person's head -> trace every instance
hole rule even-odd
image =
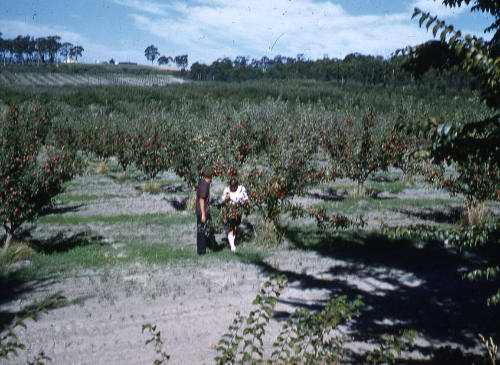
[[[231,177],[229,181],[229,186],[231,191],[235,191],[238,187],[238,179],[235,177]]]
[[[203,170],[203,176],[206,180],[210,182],[212,179],[214,174],[213,169],[212,167],[205,167]]]

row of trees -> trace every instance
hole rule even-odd
[[[352,81],[370,85],[379,84],[407,84],[414,81],[447,87],[460,88],[469,88],[474,86],[472,79],[464,73],[455,69],[430,75],[419,74],[416,66],[406,61],[401,57],[395,56],[388,59],[378,56],[363,55],[358,53],[348,54],[344,59],[331,59],[327,57],[315,61],[307,60],[300,54],[295,57],[284,57],[280,55],[273,58],[263,57],[259,59],[250,59],[246,57],[236,57],[233,61],[229,58],[221,58],[208,65],[201,64],[197,62],[192,65],[190,73],[193,80],[202,81],[241,81],[257,79],[311,79],[323,81],[336,81],[342,84],[347,81]],[[430,51],[429,59],[439,58],[444,51],[441,42],[429,42]]]
[[[35,64],[53,64],[59,62],[61,56],[63,59],[70,58],[76,60],[81,57],[84,50],[82,46],[73,44],[68,42],[61,42],[61,37],[56,35],[36,38],[28,35],[24,36],[20,35],[12,39],[3,39],[0,32],[0,61],[4,64],[19,63],[24,64],[28,63]]]
[[[188,55],[179,55],[174,57],[168,56],[160,56],[160,52],[159,52],[157,47],[153,45],[149,45],[144,52],[146,59],[153,64],[156,59],[159,65],[166,65],[175,63],[178,67],[185,69],[188,65]]]

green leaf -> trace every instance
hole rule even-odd
[[[432,32],[434,37],[435,37],[441,25],[438,22],[433,28]]]
[[[421,27],[423,23],[429,16],[428,12],[427,14],[423,14],[420,19],[419,22],[419,26]]]
[[[421,13],[421,10],[417,8],[414,8],[414,12],[411,18],[412,19],[414,18]]]

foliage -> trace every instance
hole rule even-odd
[[[239,55],[233,61],[229,58],[220,58],[207,65],[196,62],[191,65],[190,76],[193,80],[205,81],[239,82],[249,80],[272,79],[277,80],[304,79],[311,80],[333,82],[344,87],[348,83],[356,83],[364,85],[410,85],[415,85],[411,73],[406,70],[400,56],[395,56],[385,60],[381,56],[363,55],[356,52],[348,55],[343,59],[325,57],[318,60],[306,60],[302,57],[286,57],[278,55],[273,59],[264,56],[260,59],[250,59]],[[470,87],[475,84],[464,73],[450,72],[436,75],[429,84],[438,85],[443,89]]]
[[[68,300],[65,297],[59,293],[55,294],[50,296],[40,303],[35,303],[20,315],[16,315],[12,324],[4,328],[4,333],[0,338],[0,358],[9,359],[10,355],[18,356],[18,351],[26,349],[26,345],[21,342],[15,332],[16,327],[21,327],[27,330],[26,320],[31,319],[37,321],[41,313],[47,313],[49,309],[58,308]],[[50,358],[46,356],[41,352],[38,359],[34,361],[37,364],[43,364],[41,360],[50,360]]]
[[[498,345],[494,342],[492,337],[489,337],[487,340],[482,334],[478,334],[479,337],[483,343],[485,348],[487,352],[492,365],[495,365],[496,363],[497,354],[498,350]]]
[[[265,282],[259,293],[254,300],[252,304],[257,305],[256,309],[251,311],[247,317],[242,316],[238,310],[236,317],[228,328],[228,332],[224,334],[218,343],[217,350],[218,354],[214,359],[217,364],[234,364],[238,362],[249,363],[262,360],[263,356],[263,337],[265,333],[265,327],[269,322],[271,314],[284,287],[285,277],[277,277]]]
[[[154,61],[160,54],[158,50],[158,48],[153,45],[149,45],[145,50],[144,52],[146,59],[152,63],[152,65]]]
[[[4,117],[0,129],[0,135],[2,146],[0,153],[0,212],[0,220],[7,234],[7,239],[4,247],[7,248],[14,232],[20,227],[23,222],[34,220],[55,195],[62,191],[64,182],[70,180],[79,169],[77,161],[71,154],[56,150],[50,150],[47,156],[42,156],[42,149],[50,128],[50,122],[45,115],[32,105],[14,105]]]
[[[387,158],[391,165],[401,169],[405,175],[407,179],[411,179],[411,177],[422,173],[426,164],[426,161],[418,156],[418,152],[425,147],[425,139],[421,132],[416,130],[415,126],[409,123],[405,124],[401,121],[396,121],[393,125],[384,142],[383,143],[383,151],[387,154]]]
[[[272,346],[273,350],[270,358],[266,362],[270,364],[295,364],[299,363],[310,364],[324,363],[337,364],[342,362],[347,352],[345,345],[347,338],[336,333],[339,325],[347,323],[360,315],[360,311],[364,304],[359,300],[349,301],[346,296],[339,296],[330,300],[320,312],[312,313],[305,309],[295,310],[283,325]],[[285,276],[271,278],[265,284],[252,304],[259,306],[246,317],[238,311],[228,330],[219,341],[215,360],[217,364],[255,363],[264,363],[263,352],[263,338],[265,334],[265,327],[269,322],[270,317],[286,281]],[[417,334],[414,330],[402,331],[399,335],[388,337],[379,347],[367,356],[367,360],[376,364],[383,362],[395,362],[396,356],[411,346]]]
[[[153,364],[156,365],[166,364],[169,359],[170,359],[170,355],[166,353],[163,349],[164,344],[161,338],[161,331],[154,325],[148,323],[142,325],[142,334],[146,331],[152,336],[146,340],[145,344],[147,345],[154,342],[155,352],[161,358],[153,360]]]
[[[331,163],[331,178],[342,177],[346,177],[351,179],[358,183],[357,195],[360,196],[365,182],[371,174],[377,170],[386,169],[389,164],[388,153],[387,149],[384,144],[386,137],[382,128],[383,124],[377,122],[374,114],[370,112],[366,114],[361,123],[357,123],[349,117],[342,123],[336,123],[329,128],[324,130],[321,136],[321,146],[324,153],[328,155]]]
[[[326,208],[322,207],[314,208],[310,206],[307,210],[309,216],[314,217],[317,223],[317,226],[321,229],[345,229],[355,227],[363,227],[366,223],[361,216],[356,220],[350,219],[349,217],[339,214],[334,213],[329,217],[326,212]]]
[[[402,352],[409,349],[414,344],[414,340],[418,334],[415,330],[401,330],[398,335],[392,335],[387,337],[384,342],[379,344],[379,347],[366,356],[366,361],[373,365],[380,364],[386,364],[390,363],[395,364],[396,362],[396,353],[399,357]]]
[[[131,150],[131,154],[134,159],[136,167],[149,177],[150,179],[154,179],[158,173],[168,168],[163,149],[165,145],[163,141],[164,135],[164,130],[161,125],[157,123],[152,123],[149,119],[134,125],[133,135],[130,141],[129,149]]]
[[[273,360],[277,363],[292,364],[299,363],[312,364],[323,363],[336,364],[340,363],[345,355],[346,350],[343,345],[346,339],[333,333],[341,323],[345,323],[351,321],[353,317],[359,316],[359,310],[364,306],[360,300],[348,301],[346,296],[340,296],[330,300],[327,304],[320,312],[313,314],[306,310],[297,310],[292,314],[290,318],[283,326],[273,345],[274,350],[272,356]]]
[[[439,33],[440,40],[452,50],[457,58],[459,67],[477,79],[482,98],[491,109],[493,115],[481,120],[455,122],[451,121],[439,122],[431,118],[423,126],[431,142],[427,156],[436,164],[452,164],[457,172],[456,176],[446,179],[438,172],[432,171],[430,175],[442,186],[444,186],[453,193],[459,192],[465,194],[467,207],[470,212],[475,211],[488,199],[500,199],[500,173],[498,161],[500,161],[500,115],[498,111],[500,104],[500,59],[498,55],[498,39],[491,42],[469,35],[462,36],[461,32],[430,14],[416,8],[412,17],[419,17],[420,27],[424,24],[428,30],[431,26],[434,37]],[[456,242],[460,248],[478,244],[484,244],[491,236],[498,237],[497,223],[492,224],[480,222],[479,224],[445,230],[422,226],[406,228],[407,232],[413,232],[423,237],[434,236],[446,242]],[[486,11],[496,16],[496,22],[486,30],[498,29],[498,6],[489,0],[475,1],[474,10]],[[473,277],[482,276],[490,276],[498,271],[498,263],[490,264],[473,271]],[[419,59],[419,47],[408,47],[401,52],[409,60]],[[488,299],[488,304],[500,304],[500,290]],[[460,6],[463,0],[444,0],[444,4],[450,6]],[[469,216],[469,222],[474,220]]]

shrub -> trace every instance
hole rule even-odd
[[[78,164],[73,155],[60,150],[50,149],[50,155],[44,157],[40,151],[43,146],[51,125],[45,114],[32,105],[26,105],[20,106],[14,105],[2,120],[0,127],[1,148],[0,153],[0,220],[7,234],[4,249],[8,247],[12,239],[13,234],[24,222],[34,220],[53,197],[62,191],[64,182],[70,180],[79,169]]]
[[[346,177],[356,182],[358,186],[356,196],[361,196],[364,183],[372,173],[378,169],[386,169],[390,162],[388,158],[389,154],[384,146],[387,137],[383,130],[382,124],[378,123],[373,113],[367,113],[361,122],[357,122],[349,117],[344,123],[335,123],[328,129],[322,132],[321,137],[321,146],[324,153],[328,155],[331,163],[331,178]]]

